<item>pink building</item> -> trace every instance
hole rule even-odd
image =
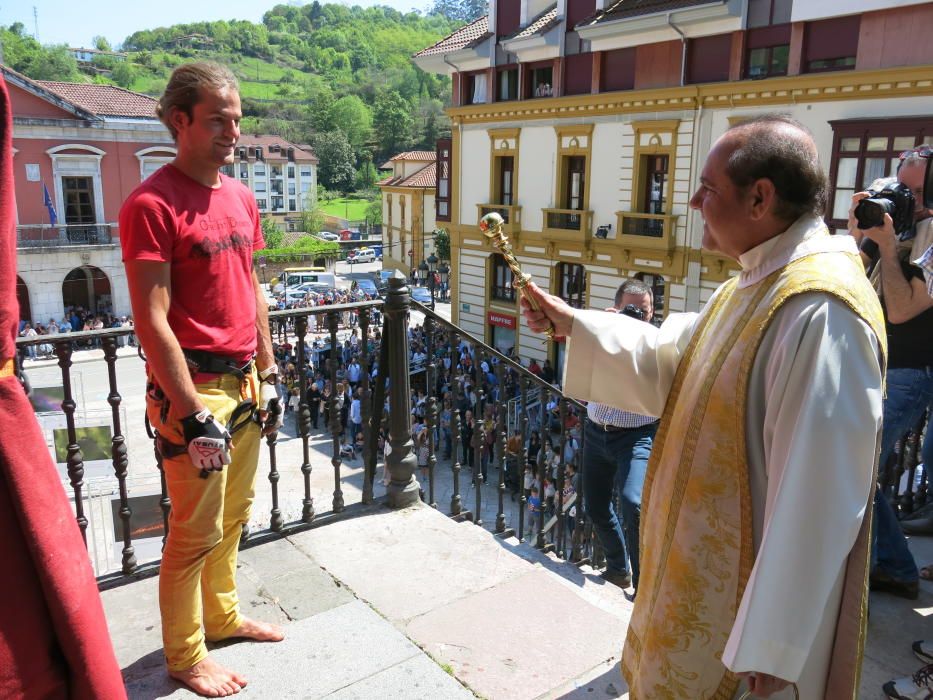
[[[51,318],[61,319],[66,307],[76,305],[101,313],[129,314],[130,307],[119,247],[118,213],[123,200],[139,183],[175,156],[171,136],[155,116],[155,99],[113,86],[34,81],[0,64],[0,70],[10,92],[14,121],[13,137],[18,259],[18,293],[22,318],[44,323]]]

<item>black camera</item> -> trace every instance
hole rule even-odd
[[[633,304],[628,304],[620,311],[618,313],[634,318],[640,321],[645,321],[645,313],[643,309]]]
[[[884,213],[889,214],[893,221],[895,233],[900,235],[908,231],[914,226],[915,198],[910,189],[895,178],[887,178],[873,184],[877,187],[867,190],[870,196],[858,202],[854,212],[857,222],[858,228],[863,230],[884,225]],[[878,184],[881,188],[877,189]]]

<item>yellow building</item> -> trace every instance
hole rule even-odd
[[[434,252],[433,233],[435,229],[437,176],[436,153],[431,151],[408,151],[393,156],[381,169],[392,169],[392,175],[377,183],[383,194],[383,268],[388,269],[396,268],[409,275],[412,269]]]
[[[508,268],[477,230],[478,219],[491,209],[501,212],[523,268],[536,282],[579,308],[606,308],[622,278],[638,275],[654,286],[659,313],[697,310],[736,268],[734,262],[701,251],[702,220],[688,205],[708,150],[731,122],[774,111],[793,116],[812,130],[832,186],[826,220],[833,230],[844,232],[850,196],[876,178],[892,173],[900,152],[933,138],[933,21],[933,3],[884,0],[805,2],[801,0],[558,0],[557,4],[532,0],[490,0],[490,13],[414,56],[424,70],[451,75],[453,81],[452,134],[447,177],[438,176],[438,189],[449,188],[449,223],[439,212],[438,223],[451,231],[453,318],[461,327],[506,350],[511,345],[523,359],[549,357],[559,365],[562,345],[543,342],[522,324]]]

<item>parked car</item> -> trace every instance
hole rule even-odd
[[[383,247],[380,245],[373,245],[372,248],[375,254],[377,262],[383,260]]]
[[[388,283],[388,279],[395,273],[395,269],[383,269],[379,271],[379,277],[377,282],[377,286],[380,296],[384,296],[387,291]]]
[[[411,287],[411,297],[413,300],[425,305],[431,305],[431,294],[429,289],[425,287],[413,286],[415,287]]]
[[[366,278],[356,280],[357,289],[361,291],[371,298],[376,298],[378,295],[377,287],[373,280]]]
[[[334,233],[324,231],[326,232],[320,232],[316,234],[316,237],[322,240],[327,241],[340,241],[340,236]]]
[[[339,239],[343,241],[352,240],[361,240],[362,236],[361,232],[357,230],[345,229],[340,231],[339,235]]]
[[[350,264],[357,263],[374,262],[376,259],[375,251],[370,248],[361,248],[350,251],[346,260]]]

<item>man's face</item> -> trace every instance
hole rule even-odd
[[[926,168],[926,162],[903,166],[897,174],[898,181],[911,189],[915,199],[914,221],[919,221],[933,216],[933,211],[924,208],[924,184]]]
[[[238,91],[229,88],[214,90],[201,88],[200,101],[193,107],[191,119],[181,112],[176,112],[173,123],[179,133],[176,140],[180,155],[184,154],[205,165],[220,167],[234,162],[234,150],[240,135],[239,125],[242,115],[240,100]]]
[[[717,141],[708,156],[700,177],[700,186],[690,200],[690,206],[701,213],[704,222],[702,245],[708,251],[719,253],[735,259],[752,247],[749,234],[752,223],[748,218],[747,195],[735,185],[726,173],[728,158],[737,146],[734,136],[727,134]]]
[[[621,303],[618,309],[620,311],[629,305],[633,305],[641,310],[644,314],[644,321],[650,322],[653,316],[653,299],[650,293],[637,294],[629,293],[624,293],[622,297]]]

